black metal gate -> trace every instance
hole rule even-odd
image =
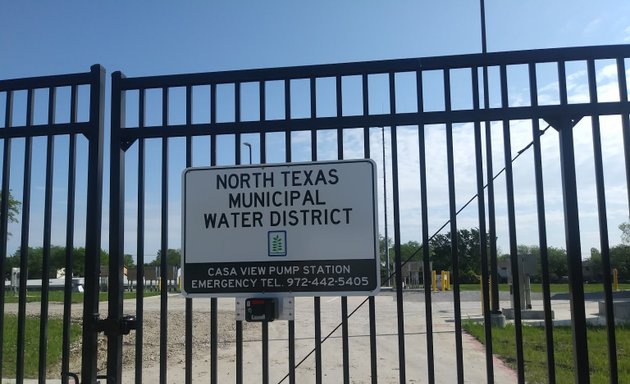
[[[589,382],[589,365],[581,251],[573,127],[586,116],[591,121],[604,281],[611,383],[617,381],[617,354],[613,310],[606,206],[600,137],[600,119],[611,114],[621,118],[625,158],[630,156],[626,70],[629,46],[617,46],[500,53],[345,64],[134,78],[126,78],[119,72],[113,74],[111,207],[110,218],[111,270],[120,272],[110,282],[118,296],[110,295],[110,315],[122,318],[122,257],[126,223],[124,206],[125,152],[137,146],[133,168],[137,168],[137,253],[139,266],[145,253],[144,206],[147,160],[155,165],[160,158],[160,253],[165,256],[173,245],[168,238],[172,222],[169,181],[174,169],[171,153],[177,153],[179,168],[195,165],[240,164],[243,157],[252,162],[252,146],[259,148],[256,163],[371,157],[381,149],[371,139],[376,129],[388,134],[391,148],[391,187],[393,211],[394,276],[400,275],[405,261],[401,255],[404,227],[410,216],[419,223],[421,244],[428,245],[430,237],[429,199],[435,198],[427,188],[433,158],[427,158],[429,130],[437,125],[443,130],[448,198],[443,200],[452,244],[457,244],[459,197],[456,186],[477,198],[477,210],[474,222],[480,233],[481,279],[494,284],[483,284],[483,322],[488,326],[500,310],[497,265],[497,208],[494,164],[497,152],[512,160],[514,121],[528,121],[534,173],[537,238],[541,251],[549,381],[555,380],[549,276],[546,253],[548,236],[541,155],[541,124],[550,125],[558,132],[566,246],[568,256],[575,377],[576,382]],[[369,323],[370,381],[379,381],[379,359],[398,358],[398,380],[437,381],[434,363],[442,358],[435,353],[431,290],[424,289],[426,328],[426,357],[421,361],[410,361],[404,356],[419,346],[406,343],[404,279],[398,277],[395,282],[397,357],[379,355],[375,298],[367,298],[369,316],[354,321]],[[315,297],[312,302],[313,334],[313,356],[296,355],[296,320],[287,323],[286,374],[278,377],[296,382],[296,364],[309,356],[315,361],[311,378],[300,372],[300,381],[364,381],[365,372],[352,371],[352,359],[362,359],[368,356],[350,356],[349,317],[356,309],[348,305],[348,298],[341,298],[339,324],[342,342],[342,375],[333,379],[322,376],[327,368],[322,361],[322,345],[326,338],[322,330],[322,298]],[[255,377],[244,369],[243,322],[235,321],[235,382],[268,382],[276,380],[269,367],[269,324],[261,324],[262,371]],[[518,270],[514,170],[511,161],[505,161],[504,216],[512,270]],[[462,383],[465,377],[463,351],[459,264],[464,255],[451,246],[457,380]],[[409,130],[415,131],[417,196],[420,210],[409,212],[402,205],[402,186],[409,174],[409,166],[400,171],[410,157],[400,151]],[[160,308],[160,382],[167,382],[169,296],[166,285],[162,285]],[[193,317],[198,300],[185,300],[185,380],[192,383]],[[218,382],[217,299],[211,299],[210,320],[209,381]],[[617,79],[612,86],[617,98],[606,102],[598,101],[598,69],[608,63]],[[572,101],[567,66],[576,63],[584,66],[586,98]],[[120,381],[122,340],[119,335],[109,337],[109,377]],[[515,311],[517,381],[525,382],[521,310]],[[142,382],[142,301],[137,300],[136,382]],[[468,189],[455,178],[455,156],[465,156],[476,165],[474,175],[467,175]],[[484,328],[487,382],[494,382],[492,327]],[[540,82],[541,72],[555,77],[556,101],[540,100],[545,95]],[[454,148],[454,132],[465,125],[472,135],[471,146]],[[431,281],[429,246],[421,247],[425,283]],[[514,87],[521,87],[526,97],[515,104],[511,98]],[[514,308],[521,308],[518,275],[514,285]],[[421,365],[426,374],[412,377],[407,372],[414,365]],[[166,282],[167,257],[161,257],[161,280]],[[157,140],[150,159],[146,157],[148,141]],[[193,140],[204,136],[207,143],[199,150]],[[196,163],[194,150],[210,155]],[[503,139],[497,143],[496,130],[501,131]],[[241,156],[245,144],[250,156]]]
[[[96,64],[89,73],[84,73],[0,81],[0,94],[4,114],[0,136],[2,140],[2,187],[0,209],[0,270],[4,282],[0,287],[0,345],[5,345],[4,354],[1,349],[2,362],[15,362],[15,369],[11,374],[0,368],[0,378],[15,378],[19,384],[24,381],[27,362],[37,361],[37,376],[42,384],[49,373],[46,354],[51,350],[61,356],[60,374],[53,374],[67,382],[70,377],[78,381],[79,366],[70,372],[70,359],[81,361],[72,342],[71,327],[82,324],[81,354],[83,358],[80,369],[86,382],[96,380],[97,319],[99,298],[98,283],[101,242],[102,163],[105,70]],[[83,286],[82,315],[72,315],[72,293]],[[62,330],[59,341],[48,343],[51,318],[61,322]],[[6,277],[13,272],[6,266],[11,262],[19,269],[19,278],[8,286]],[[63,290],[63,308],[52,304],[59,299],[49,297],[55,288]],[[54,280],[55,266],[68,272],[62,278]],[[16,241],[17,249],[9,250],[9,239]],[[84,282],[74,278],[73,271],[85,277]],[[37,340],[36,348],[28,348],[30,354],[25,354],[27,346]],[[83,260],[77,259],[76,247],[80,247]],[[54,260],[53,250],[61,251],[61,257]],[[17,303],[5,303],[12,297],[17,297]],[[30,323],[39,330],[34,336]],[[5,346],[13,342],[16,346],[13,350]],[[28,299],[33,294],[40,298]]]
[[[483,54],[313,66],[130,78],[117,71],[112,75],[109,214],[108,318],[99,320],[98,296],[100,235],[103,98],[103,71],[95,66],[90,74],[2,81],[0,87],[5,103],[2,197],[11,193],[11,142],[25,138],[21,202],[20,269],[28,268],[32,137],[47,136],[43,250],[51,250],[54,144],[55,135],[70,135],[66,250],[74,249],[74,196],[75,138],[82,133],[87,139],[85,296],[83,308],[82,383],[104,378],[110,383],[131,381],[190,382],[361,382],[526,381],[523,306],[518,273],[513,278],[515,377],[493,358],[493,323],[500,315],[503,304],[499,290],[499,244],[505,244],[511,270],[518,270],[522,240],[539,246],[542,292],[539,300],[544,319],[548,382],[557,381],[552,294],[548,248],[560,240],[566,251],[575,382],[590,382],[587,316],[582,249],[596,238],[600,253],[609,382],[618,383],[618,357],[625,349],[616,335],[611,274],[609,214],[628,213],[630,137],[627,73],[630,46],[608,46]],[[394,262],[390,272],[388,255],[383,258],[383,285],[394,285],[377,296],[359,299],[353,297],[300,299],[295,321],[253,324],[234,321],[232,299],[181,299],[171,258],[180,246],[180,174],[185,167],[309,161],[373,157],[379,165],[381,204],[386,240],[391,233]],[[430,290],[432,262],[438,262],[428,244],[440,234],[449,245],[448,260],[452,274],[452,293],[445,297]],[[602,137],[617,132],[606,143],[624,158],[619,166],[623,202],[611,209]],[[460,282],[470,275],[468,257],[477,251],[482,297],[471,304]],[[10,199],[1,200],[0,272],[8,261]],[[27,276],[20,274],[18,309],[18,353],[24,353]],[[485,344],[476,352],[462,329],[465,318],[476,317],[484,324]],[[70,121],[55,122],[55,89],[70,86]],[[48,116],[40,126],[33,123],[38,88],[48,89]],[[26,90],[25,125],[12,123],[13,97],[19,90]],[[89,84],[89,120],[77,121],[77,88]],[[107,372],[97,371],[97,332],[107,335]],[[459,248],[460,229],[476,228],[479,246],[474,251]],[[41,340],[46,340],[49,280],[42,278]],[[65,277],[64,328],[69,333],[71,278]],[[69,338],[64,335],[62,376],[68,380]],[[594,204],[578,210],[581,192],[590,187]],[[594,235],[583,233],[584,212],[594,217]],[[44,380],[46,343],[41,341],[39,378]],[[136,254],[137,270],[125,269],[126,254]],[[421,265],[421,277],[408,275],[412,260]],[[123,291],[134,287],[136,299],[123,301]],[[20,382],[24,377],[20,354],[15,375]],[[406,285],[422,279],[425,289],[413,290]],[[159,298],[144,297],[155,285],[159,288]],[[145,266],[158,251],[159,266]],[[593,177],[583,177],[585,164],[591,164]],[[72,252],[65,254],[67,268],[72,269]],[[8,316],[2,288],[3,323]],[[49,256],[43,256],[43,270],[47,272]],[[410,240],[417,240],[417,246],[409,251]]]

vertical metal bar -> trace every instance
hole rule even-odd
[[[597,199],[601,254],[602,258],[602,268],[605,299],[607,332],[609,365],[609,376],[611,384],[618,384],[617,350],[615,332],[615,323],[611,277],[610,248],[608,233],[608,228],[606,207],[605,188],[602,154],[600,128],[600,116],[592,116],[592,126],[593,144]],[[588,60],[587,64],[590,99],[591,103],[598,103],[596,77],[594,60]]]
[[[145,249],[144,245],[145,237],[144,233],[145,221],[145,140],[141,138],[138,142],[138,177],[137,204],[138,208],[137,215],[137,262],[136,313],[137,327],[135,331],[136,340],[135,345],[135,379],[136,383],[141,384],[143,377],[143,340],[144,296],[144,279],[145,275],[144,266],[144,255]],[[144,104],[142,101],[140,113],[144,114]],[[141,90],[141,96],[145,91]]]
[[[574,374],[576,383],[585,384],[590,382],[589,371],[589,363],[587,341],[587,328],[584,301],[584,294],[581,255],[581,242],[580,238],[576,176],[574,147],[572,130],[574,123],[569,116],[564,115],[560,117],[559,131],[561,172],[565,225],[565,232],[571,301],[570,301],[572,317],[572,331],[574,351]],[[567,91],[565,62],[561,60],[558,64],[560,96],[561,106],[567,106]]]
[[[348,307],[347,296],[341,296],[341,306],[342,328],[342,345],[343,367],[343,383],[350,383],[349,350],[348,318]]]
[[[481,31],[481,37],[482,49],[482,53],[485,54],[487,53],[487,48],[486,27],[485,6],[485,4],[484,0],[480,0],[480,9]]]
[[[624,150],[625,166],[628,206],[630,207],[630,119],[628,113],[623,113],[621,116],[622,126],[623,146]],[[617,75],[618,81],[620,102],[624,103],[628,103],[628,93],[625,64],[624,58],[617,58],[616,62],[617,68]]]
[[[62,348],[61,379],[63,384],[68,384],[68,377],[70,358],[70,351],[72,292],[73,263],[74,241],[76,184],[76,135],[69,135],[68,164],[67,202],[66,227],[65,262],[65,271],[64,296]],[[70,123],[76,123],[77,117],[77,104],[78,88],[75,84],[71,89],[70,114]]]
[[[458,377],[458,383],[464,383],[463,349],[461,319],[461,306],[460,293],[458,236],[456,198],[454,166],[453,131],[452,123],[448,122],[446,125],[447,167],[449,190],[450,234],[452,264],[453,274],[453,294],[455,329],[456,361]],[[450,70],[444,69],[444,82],[445,108],[446,112],[451,112]]]
[[[210,302],[211,306],[211,319],[210,317],[211,325],[210,329],[211,349],[211,357],[210,361],[211,375],[211,383],[216,384],[218,381],[218,304],[216,298],[212,298]]]
[[[236,321],[235,327],[236,335],[236,354],[235,358],[236,368],[236,384],[243,384],[243,330],[242,321]]]
[[[144,267],[145,237],[144,233],[145,221],[145,141],[142,137],[138,142],[138,152],[137,169],[138,173],[137,206],[137,242],[136,247],[137,263],[136,312],[137,327],[135,331],[136,335],[135,350],[135,379],[136,383],[141,384],[143,380],[143,338],[144,298],[144,280],[145,274]],[[145,128],[146,106],[145,101],[146,89],[139,89],[139,103],[138,107],[139,121],[139,129]]]
[[[398,170],[397,137],[397,127],[392,125],[391,130],[392,175],[393,195],[394,233],[396,289],[397,312],[399,367],[399,381],[402,383],[406,382],[405,336],[404,315],[404,307],[402,287],[402,271],[401,248],[400,223],[399,189]],[[395,100],[395,87],[394,74],[392,71],[389,75],[389,89],[390,111],[392,115],[396,113]]]
[[[510,254],[512,277],[512,289],[514,297],[514,313],[516,340],[516,355],[517,375],[519,383],[525,383],[524,370],[524,363],[523,340],[521,317],[520,282],[519,279],[518,246],[516,232],[515,207],[513,177],[511,147],[510,121],[506,119],[502,122],[503,128],[503,132],[505,171],[507,202],[508,224]],[[500,69],[501,92],[502,108],[508,108],[507,73],[506,66],[502,65]]]
[[[268,325],[268,321],[263,321],[261,325],[262,331],[262,384],[269,384],[269,359],[268,340],[269,336]]]
[[[342,346],[343,366],[343,377],[344,383],[350,383],[350,378],[349,346],[348,319],[348,306],[347,297],[341,297]],[[342,76],[336,76],[336,116],[339,118],[343,116],[342,89]],[[337,129],[337,156],[340,161],[344,158],[343,149],[343,129],[339,127]]]
[[[384,246],[386,274],[388,282],[391,284],[392,273],[391,271],[389,245],[388,222],[387,197],[387,182],[386,161],[385,138],[385,128],[381,126],[381,133],[383,168],[383,197],[384,215],[383,213],[384,221]]]
[[[266,119],[266,82],[264,81],[259,81],[259,120],[261,121],[265,121]],[[285,80],[285,120],[286,118],[286,92],[287,84]]]
[[[289,362],[288,360],[289,366],[289,384],[296,384],[295,369],[295,323],[293,319],[288,322],[288,344]]]
[[[210,362],[211,384],[217,384],[218,380],[218,304],[216,298],[210,298],[210,328],[211,350]],[[212,83],[211,86],[211,103],[210,107],[211,113],[211,126],[216,125],[216,84]],[[211,142],[210,163],[211,166],[216,166],[217,160],[217,154],[216,135],[211,135],[210,138]]]
[[[267,321],[262,322],[262,362],[263,384],[269,384],[269,325]],[[266,101],[265,82],[261,80],[259,87],[259,98],[260,120],[262,121],[266,120]],[[260,148],[259,146],[260,158],[260,164],[266,164],[266,149],[265,132],[260,132],[259,136]],[[252,163],[251,154],[250,150],[250,163]]]
[[[292,115],[291,104],[291,86],[290,80],[286,79],[284,84],[285,94],[285,119],[290,120]],[[286,162],[291,162],[292,158],[291,141],[291,131],[288,127],[284,132],[285,140],[285,158]]]
[[[243,383],[243,322],[238,320],[235,322],[236,334],[236,383]],[[235,121],[239,122],[241,117],[240,114],[240,83],[235,83]],[[236,133],[235,136],[235,164],[241,164],[240,145],[240,134]]]
[[[625,162],[626,166],[625,166],[628,207],[630,207],[630,119],[628,113],[624,113],[621,115],[622,125],[622,130],[624,153]],[[617,58],[616,62],[617,66],[617,74],[620,100],[623,104],[628,102],[628,93],[625,64],[624,58]]]
[[[53,182],[54,164],[54,136],[50,135],[47,138],[46,161],[44,216],[43,250],[42,259],[42,289],[41,294],[39,359],[38,370],[38,379],[41,384],[45,384],[46,380],[47,345],[48,335],[48,307],[49,288],[50,260],[51,242]],[[49,88],[48,102],[48,125],[54,124],[55,106],[55,87]]]
[[[316,367],[316,383],[321,384],[322,382],[321,342],[321,308],[320,297],[314,297],[313,305],[314,307],[314,333],[315,345]]]
[[[259,104],[260,112],[260,120],[265,122],[266,118],[266,99],[265,82],[261,80],[259,88],[260,95],[259,99],[260,105]],[[259,147],[260,151],[260,163],[265,165],[266,161],[266,132],[260,132],[260,143]],[[249,162],[252,163],[251,157]]]
[[[498,287],[499,277],[498,273],[496,223],[494,184],[493,157],[492,144],[492,130],[490,120],[485,120],[486,166],[486,172],[488,203],[488,231],[490,250],[490,267],[492,314],[500,314],[499,293]],[[488,69],[487,65],[483,65],[483,72],[484,109],[490,109]]]
[[[491,299],[492,301],[490,309],[492,314],[500,314],[501,312],[499,305],[499,293],[498,286],[499,282],[497,256],[496,235],[495,207],[494,200],[494,176],[492,168],[491,126],[489,121],[485,121],[486,147],[487,166],[488,196],[489,235],[490,239],[490,279]],[[486,55],[487,51],[486,17],[485,6],[485,0],[480,0],[480,14],[482,54]],[[488,70],[487,65],[483,65],[484,108],[489,109],[489,91]],[[478,88],[475,88],[474,92],[478,93]]]
[[[490,302],[489,285],[490,281],[488,263],[487,240],[485,208],[484,179],[483,181],[483,158],[481,136],[481,126],[480,121],[474,121],[474,128],[476,172],[479,228],[479,234],[481,269],[482,293],[484,323],[485,339],[486,365],[487,383],[494,383],[494,376],[492,332],[492,321],[490,309]],[[479,110],[479,94],[478,67],[471,68],[473,95],[473,109]]]
[[[125,92],[120,88],[124,77],[121,72],[113,72],[112,77],[111,140],[110,157],[110,219],[109,242],[110,249],[109,264],[108,297],[108,319],[114,321],[121,321],[123,309],[122,294],[123,289],[122,270],[122,259],[124,251],[124,220],[125,156],[121,140],[121,131],[124,127],[125,115]],[[108,338],[107,370],[108,384],[113,384],[121,381],[122,362],[122,335],[110,334]],[[94,318],[98,316],[98,285],[95,296]],[[97,258],[97,263],[93,266],[95,275],[98,277],[99,263]]]
[[[161,238],[160,281],[161,281],[160,304],[160,384],[166,384],[168,379],[167,377],[168,331],[168,227],[168,170],[169,157],[168,138],[162,138],[161,161]],[[169,88],[165,87],[162,90],[162,126],[168,126],[169,122],[168,116],[169,94]]]
[[[428,383],[435,383],[434,345],[432,311],[431,280],[431,267],[429,241],[428,206],[427,181],[426,145],[425,134],[426,128],[421,120],[419,122],[418,131],[419,149],[420,194],[421,204],[422,247],[423,277],[425,308],[426,335],[427,351],[427,375]],[[421,117],[424,110],[423,97],[423,87],[422,70],[417,70],[416,76],[417,109]]]
[[[105,72],[104,68],[99,65],[93,65],[91,69],[90,102],[90,115],[89,119],[91,131],[87,135],[89,140],[88,147],[88,172],[86,224],[85,271],[85,287],[83,310],[82,365],[82,379],[91,383],[96,380],[97,366],[96,368],[97,334],[94,327],[98,316],[98,285],[100,258],[102,205],[102,179],[103,153]],[[114,85],[118,86],[117,82],[112,81],[112,116],[120,116],[120,110],[125,102],[114,91]],[[112,130],[120,129],[120,121],[112,120]],[[116,154],[113,148],[120,148],[112,144],[112,154]],[[113,115],[116,108],[118,115]]]
[[[185,384],[192,384],[192,358],[193,336],[193,303],[191,298],[186,298],[185,301]],[[186,86],[186,125],[192,125],[192,86]],[[192,166],[192,137],[188,136],[186,138],[186,166],[187,168]]]
[[[28,272],[29,236],[31,184],[32,160],[32,137],[25,137],[23,194],[22,203],[21,233],[20,254],[20,269],[19,292],[18,317],[16,369],[16,383],[21,384],[24,379],[24,362],[26,341],[25,340],[26,296]],[[27,117],[26,126],[32,126],[34,94],[33,90],[29,88],[27,98]]]
[[[296,384],[295,359],[295,324],[294,320],[288,320],[288,349],[289,371],[289,384]],[[284,83],[285,95],[285,120],[291,120],[291,95],[290,80],[285,79]],[[291,162],[291,131],[287,129],[285,132],[285,162]]]
[[[371,383],[374,384],[378,383],[377,358],[377,351],[376,338],[377,334],[376,325],[376,319],[375,321],[376,314],[375,297],[371,295],[368,299],[369,311],[369,315],[370,323],[369,321],[370,335],[370,349]]]
[[[4,140],[2,177],[2,190],[0,198],[0,276],[5,276],[5,265],[7,252],[8,230],[8,220],[10,190],[11,148],[12,139],[6,137]],[[4,335],[5,313],[4,309],[5,303],[5,284],[0,284],[0,345],[4,345]],[[12,99],[13,91],[6,91],[5,120],[4,128],[12,126]],[[0,348],[0,361],[4,361],[4,355],[3,348]],[[0,378],[3,377],[2,372],[4,372],[0,363]]]
[[[534,166],[536,185],[537,210],[538,224],[538,232],[540,251],[544,314],[546,340],[547,360],[547,369],[548,379],[550,384],[555,384],[556,379],[553,334],[553,326],[550,285],[548,255],[546,220],[544,197],[542,166],[539,119],[532,119],[532,126]],[[534,107],[538,106],[536,69],[534,63],[529,63],[529,70],[530,90],[531,106]]]
[[[320,297],[314,297],[314,330],[315,346],[316,376],[316,384],[322,384],[322,366],[321,343],[321,304]],[[311,114],[311,118],[315,119],[317,116],[316,89],[316,78],[312,77],[310,80],[310,92]],[[318,154],[317,151],[317,131],[313,128],[311,131],[311,157],[312,161],[317,161]]]
[[[371,382],[373,384],[377,384],[378,378],[376,332],[376,309],[374,296],[370,296],[368,299],[369,309],[369,320],[370,334],[369,338],[370,342]],[[362,76],[362,83],[363,115],[365,116],[369,114],[369,93],[368,76],[364,73]],[[364,158],[369,159],[371,155],[370,146],[370,127],[364,127],[363,137],[364,135]]]
[[[235,122],[238,123],[241,121],[241,105],[240,101],[241,89],[241,82],[237,82],[235,85]],[[239,165],[242,163],[241,158],[241,136],[240,132],[235,132],[235,164]]]

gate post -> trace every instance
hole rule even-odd
[[[589,365],[587,341],[587,328],[584,301],[584,294],[578,207],[574,146],[573,137],[573,128],[581,118],[573,119],[564,116],[557,119],[546,119],[549,124],[559,132],[561,177],[563,196],[565,231],[570,295],[571,320],[572,328],[575,383],[590,383]],[[564,63],[559,63],[560,73],[560,82],[564,80]],[[565,92],[561,92],[566,96],[566,91],[566,87],[561,87]]]
[[[82,383],[96,383],[97,367],[97,323],[99,303],[99,288],[101,237],[102,194],[103,136],[104,126],[104,111],[105,69],[99,65],[92,65],[91,70],[89,123],[92,130],[87,135],[89,143],[87,190],[85,279],[85,290],[83,312],[82,361]]]
[[[124,77],[121,71],[112,73],[111,100],[110,187],[109,230],[109,270],[108,293],[108,320],[116,325],[123,320],[123,270],[124,218],[123,214],[124,204],[124,160],[125,156],[120,137],[124,117],[125,95],[121,90],[120,82]],[[121,383],[122,369],[122,335],[119,331],[107,334],[107,384]]]

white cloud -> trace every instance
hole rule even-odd
[[[586,34],[591,34],[597,31],[602,22],[602,18],[601,17],[597,17],[584,26],[583,33]]]

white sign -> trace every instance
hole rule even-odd
[[[183,172],[182,246],[183,270],[183,293],[188,296],[240,296],[253,293],[279,293],[288,295],[375,294],[380,287],[380,268],[378,246],[376,179],[376,166],[372,160],[349,160],[324,162],[279,164],[252,166],[189,168]]]

